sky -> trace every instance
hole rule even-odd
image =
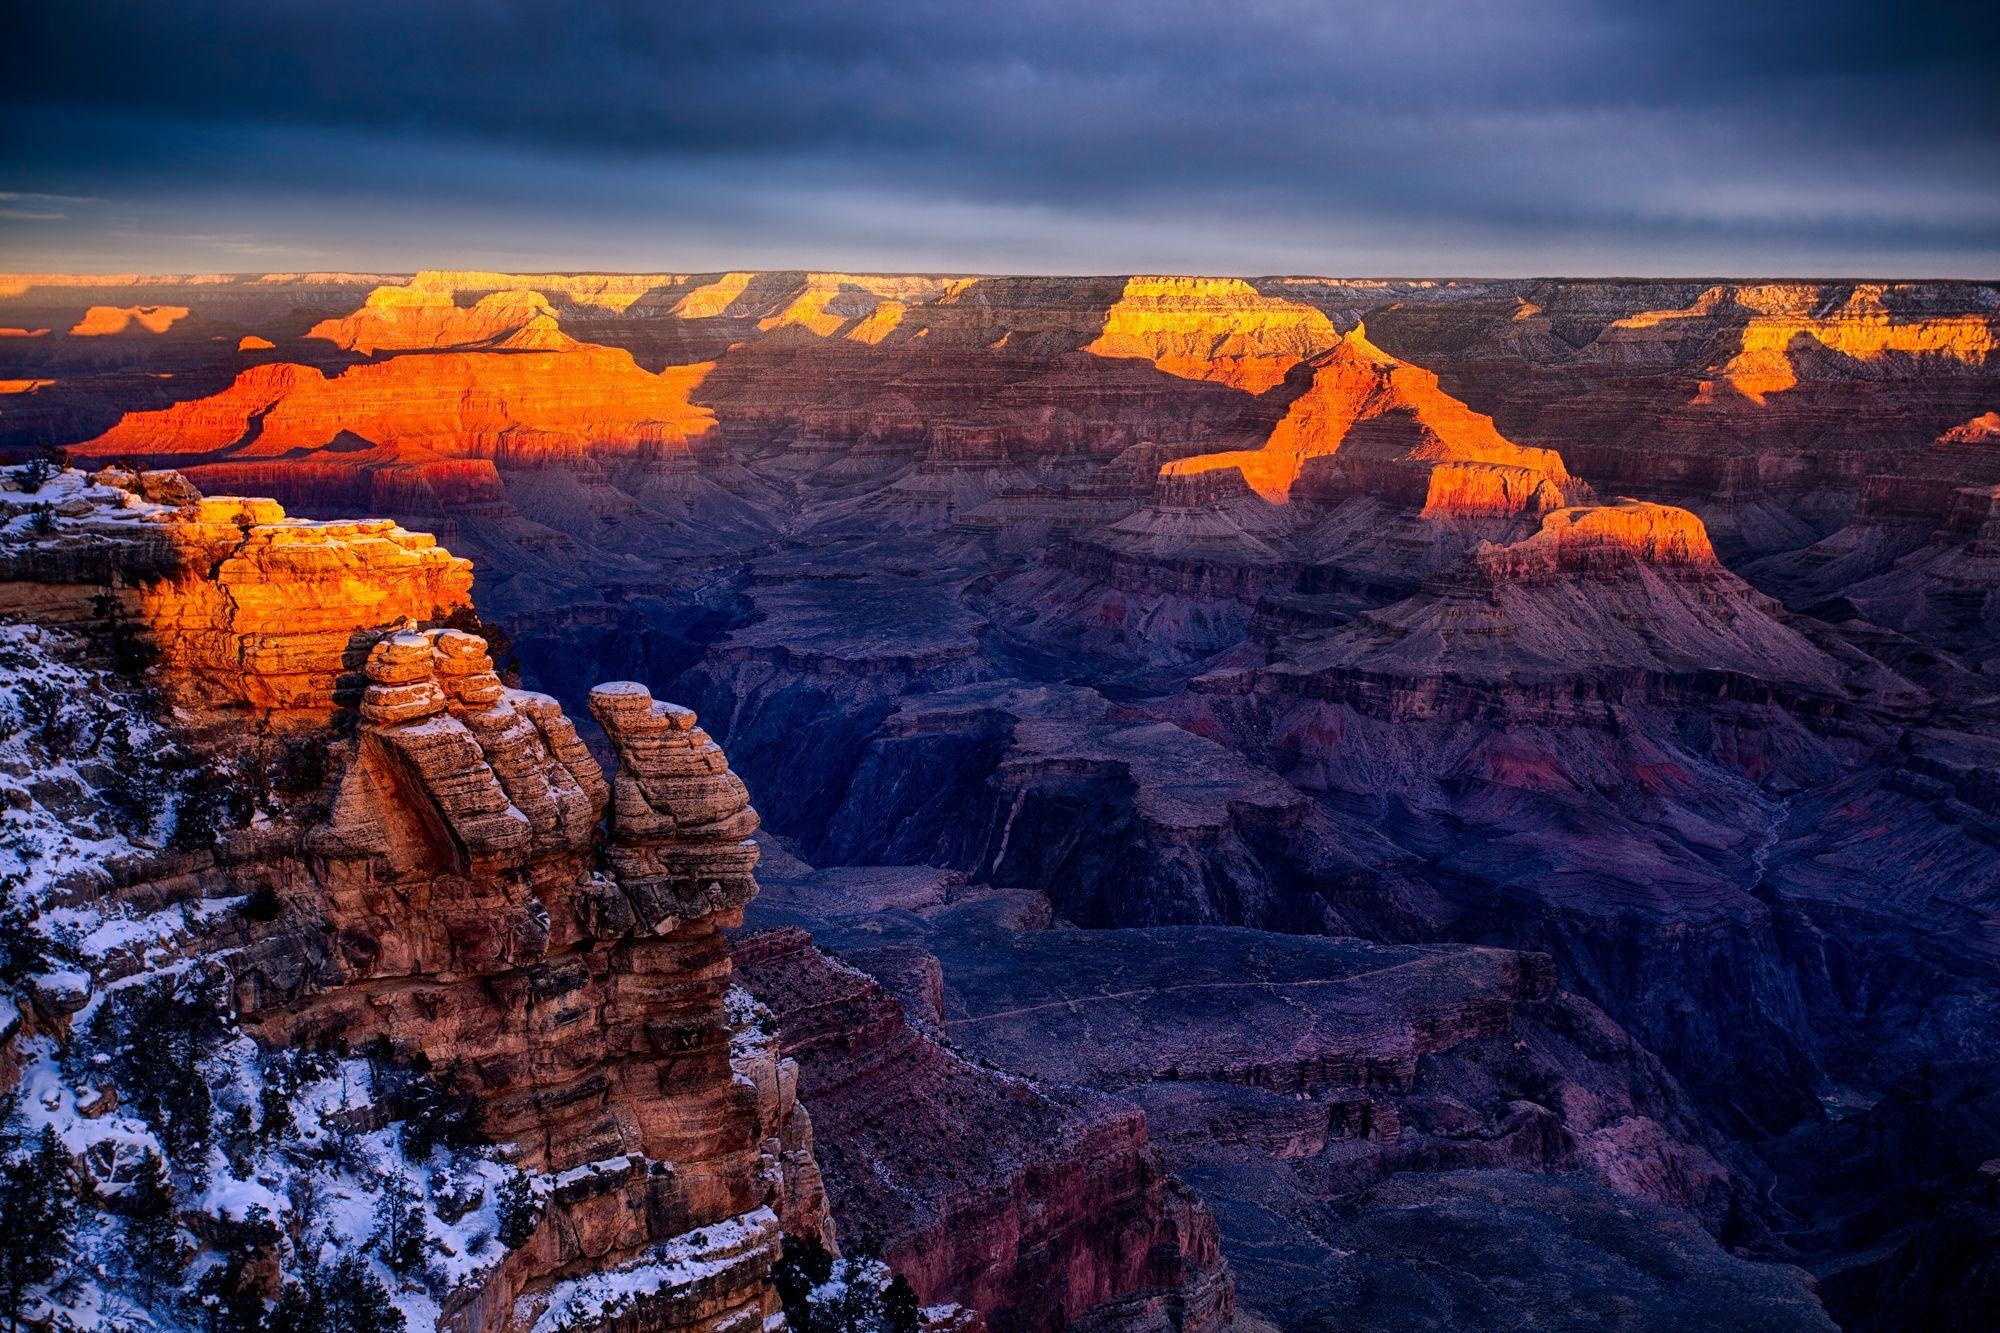
[[[1054,273],[2000,277],[2000,4],[1731,0],[940,0],[735,0],[717,5],[664,0],[122,0],[12,0],[0,54],[0,272],[221,272],[442,267],[693,272],[742,268]]]

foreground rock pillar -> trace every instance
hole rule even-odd
[[[617,752],[619,763],[613,785],[607,863],[637,915],[636,926],[655,933],[672,932],[681,922],[714,915],[723,926],[740,924],[742,909],[757,892],[753,872],[760,852],[750,837],[760,824],[744,785],[729,768],[726,756],[685,708],[653,699],[646,687],[634,682],[612,682],[593,688],[588,704]]]

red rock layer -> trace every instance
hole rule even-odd
[[[189,316],[189,308],[181,306],[136,306],[130,307],[92,306],[69,332],[72,337],[117,335],[129,332],[164,333],[176,322]]]
[[[1262,294],[1243,280],[1176,277],[1133,277],[1118,302],[1107,312],[1102,334],[1084,350],[1103,357],[1143,357],[1167,373],[1185,378],[1210,380],[1259,394],[1281,383],[1292,367],[1334,346],[1341,337],[1329,318],[1315,306]]]
[[[1597,572],[1640,564],[1719,572],[1721,568],[1701,520],[1685,509],[1624,499],[1613,505],[1573,507],[1545,515],[1540,530],[1524,541],[1502,547],[1488,544],[1474,556],[1483,572],[1499,578],[1520,579]]]
[[[490,293],[468,308],[459,306],[450,292],[417,287],[387,286],[372,291],[362,309],[344,317],[322,321],[306,334],[311,338],[324,339],[341,348],[366,354],[424,349],[490,349],[564,351],[579,346],[559,329],[555,311],[539,291],[511,290]]]
[[[161,681],[178,701],[196,708],[239,708],[259,723],[286,728],[326,726],[344,697],[351,703],[361,654],[372,635],[407,621],[437,618],[469,605],[472,565],[444,550],[427,534],[406,531],[386,519],[322,524],[288,518],[274,501],[228,497],[194,498],[177,508],[87,516],[43,542],[11,548],[0,562],[0,608],[46,621],[79,622],[103,618],[97,597],[120,601],[146,627],[161,653]]]
[[[278,362],[252,367],[220,394],[151,412],[134,413],[72,451],[84,457],[139,456],[164,461],[275,459],[312,454],[349,435],[400,449],[412,448],[448,458],[484,458],[506,465],[535,465],[548,459],[604,452],[656,455],[679,452],[713,425],[713,415],[688,403],[688,394],[707,372],[708,366],[675,367],[656,376],[640,369],[627,352],[580,345],[573,350],[412,355],[352,367],[331,378],[315,368]]]
[[[802,1093],[814,1108],[819,1154],[843,1236],[874,1242],[926,1301],[953,1300],[978,1308],[996,1330],[1058,1330],[1065,1327],[1216,1330],[1229,1321],[1234,1297],[1209,1213],[1166,1169],[1147,1140],[1144,1114],[1125,1103],[1076,1089],[1060,1089],[971,1064],[911,1027],[901,1004],[870,977],[820,954],[803,931],[780,928],[738,942],[738,965],[751,989],[778,1014],[780,1041],[800,1061]]]
[[[795,1079],[770,1043],[725,1009],[732,964],[719,930],[755,892],[748,797],[688,713],[655,704],[638,686],[613,689],[598,713],[620,755],[608,844],[599,844],[598,819],[613,791],[553,699],[502,687],[477,637],[448,631],[388,635],[370,652],[360,728],[325,823],[260,867],[296,916],[288,929],[252,943],[237,971],[238,1000],[269,1040],[290,1043],[338,1033],[353,1041],[386,1035],[402,1053],[462,1064],[480,1095],[486,1129],[528,1169],[556,1175],[552,1205],[538,1230],[483,1283],[446,1304],[446,1326],[465,1330],[529,1326],[560,1282],[644,1259],[650,1246],[727,1222],[752,1239],[714,1264],[695,1288],[666,1293],[644,1327],[723,1328],[776,1313],[768,1277],[783,1214],[811,1233],[821,1230],[807,1121],[794,1102]],[[298,929],[316,918],[324,934],[299,938]]]

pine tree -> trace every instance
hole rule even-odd
[[[920,1326],[920,1307],[918,1297],[905,1275],[896,1274],[883,1295],[883,1308],[890,1333],[916,1333]]]
[[[517,1249],[530,1239],[539,1220],[540,1209],[529,1175],[517,1170],[500,1186],[498,1193],[498,1237],[502,1245],[509,1249]]]
[[[882,1293],[858,1264],[849,1264],[847,1279],[837,1299],[821,1317],[843,1333],[881,1333],[886,1326]]]
[[[76,1218],[77,1186],[69,1156],[52,1127],[45,1126],[30,1147],[23,1149],[16,1136],[0,1147],[8,1156],[0,1172],[0,1314],[4,1314],[10,1330],[17,1331],[30,1288],[50,1283],[60,1274],[69,1255],[70,1239]]]
[[[151,1294],[159,1285],[176,1282],[185,1268],[186,1256],[181,1244],[172,1182],[165,1164],[158,1154],[148,1150],[129,1198],[127,1234],[134,1266]]]
[[[245,1278],[252,1254],[244,1249],[230,1249],[224,1253],[223,1261],[208,1270],[197,1285],[202,1333],[263,1333],[266,1319],[264,1302],[255,1285]]]
[[[782,1237],[781,1257],[772,1270],[772,1279],[790,1327],[800,1333],[811,1333],[817,1323],[810,1302],[810,1293],[815,1287],[828,1281],[832,1274],[834,1261],[827,1249],[814,1238],[801,1239],[788,1234]]]
[[[297,1281],[288,1283],[265,1325],[265,1333],[404,1333],[406,1326],[403,1314],[392,1304],[387,1291],[358,1256],[349,1255],[325,1269],[308,1263]]]
[[[432,1247],[418,1193],[406,1173],[398,1168],[390,1171],[383,1181],[383,1192],[377,1203],[374,1215],[376,1225],[368,1243],[376,1248],[390,1269],[400,1275],[407,1274],[422,1265]]]

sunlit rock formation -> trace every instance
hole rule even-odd
[[[109,336],[133,332],[160,334],[167,332],[177,321],[188,317],[189,309],[183,306],[138,306],[130,307],[92,306],[68,332],[71,337]]]
[[[113,429],[76,447],[78,455],[113,458],[128,454],[182,461],[248,461],[333,448],[343,436],[455,458],[477,458],[530,465],[544,460],[607,451],[656,454],[678,451],[713,425],[712,415],[687,401],[708,366],[680,367],[657,376],[640,369],[625,352],[591,346],[569,352],[449,353],[358,365],[331,377],[312,367],[277,363],[247,369],[223,394],[128,418]]]
[[[98,474],[105,485],[76,493],[57,507],[66,517],[46,539],[0,550],[0,603],[11,613],[49,623],[87,623],[122,614],[142,625],[161,655],[163,684],[174,696],[197,707],[243,706],[254,721],[281,726],[325,727],[340,703],[352,702],[367,631],[409,620],[438,618],[469,605],[472,566],[442,549],[430,535],[408,532],[387,520],[329,523],[292,519],[272,500],[202,497],[174,474],[113,471]]]
[[[560,330],[555,312],[541,292],[517,290],[488,293],[470,307],[458,306],[451,291],[415,284],[376,288],[359,312],[316,324],[306,335],[364,355],[421,349],[461,349],[559,351],[574,349],[578,345]]]
[[[1165,475],[1184,476],[1232,468],[1263,498],[1280,504],[1300,494],[1323,498],[1357,491],[1419,506],[1429,515],[1538,512],[1561,505],[1575,484],[1553,450],[1523,448],[1502,437],[1489,419],[1440,391],[1436,375],[1386,356],[1357,329],[1314,365],[1311,386],[1294,401],[1264,444],[1256,449],[1198,456],[1166,464]]]
[[[782,1225],[818,1238],[826,1228],[807,1118],[794,1102],[795,1075],[730,991],[729,951],[719,932],[755,891],[747,795],[687,715],[653,703],[639,687],[608,687],[599,714],[623,760],[612,788],[553,698],[503,686],[480,637],[451,629],[414,630],[414,619],[464,607],[468,565],[386,523],[315,525],[288,521],[270,501],[185,498],[177,510],[66,473],[51,490],[63,503],[51,533],[9,543],[10,608],[88,625],[94,598],[128,591],[137,632],[160,649],[160,681],[199,708],[202,733],[246,774],[305,743],[323,748],[324,783],[307,778],[273,820],[228,836],[187,887],[173,887],[191,867],[171,861],[125,867],[122,894],[269,895],[275,907],[252,920],[211,913],[220,937],[186,942],[196,961],[221,965],[243,1026],[271,1049],[306,1049],[335,1039],[465,1079],[484,1129],[541,1187],[537,1225],[437,1297],[442,1327],[526,1330],[547,1310],[572,1323],[634,1318],[650,1329],[730,1329],[764,1324],[779,1310],[769,1275]],[[340,695],[326,653],[361,664],[359,697]],[[278,750],[259,741],[260,722],[292,723]],[[123,478],[134,490],[172,493],[168,477]],[[608,797],[614,804],[608,845],[598,831]]]
[[[1332,347],[1341,337],[1329,317],[1313,305],[1264,294],[1241,280],[1172,277],[1134,277],[1106,316],[1103,332],[1085,350],[1103,357],[1143,357],[1165,372],[1186,378],[1212,380],[1260,394],[1283,381],[1290,368]]]
[[[1952,359],[1970,366],[1983,366],[2000,345],[2000,316],[1971,314],[1925,317],[1894,312],[1884,303],[1885,287],[1880,284],[1858,284],[1839,308],[1822,312],[1809,306],[1810,293],[1796,289],[1778,292],[1779,300],[1755,305],[1759,312],[1743,326],[1740,351],[1720,368],[1720,378],[1736,391],[1762,407],[1771,395],[1787,391],[1799,383],[1793,348],[1799,356],[1811,356],[1814,345],[1857,362],[1875,362],[1887,357]]]

